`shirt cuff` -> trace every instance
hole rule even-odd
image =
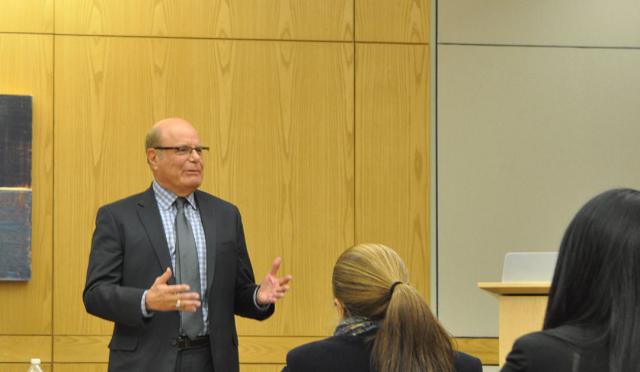
[[[271,304],[261,305],[257,302],[257,294],[260,287],[259,284],[254,291],[253,296],[253,301],[256,308],[261,311],[266,311],[269,309],[270,305]]]
[[[146,306],[146,298],[148,290],[145,290],[143,293],[141,300],[141,309],[142,313],[145,318],[149,318],[153,316],[153,312],[148,312]]]

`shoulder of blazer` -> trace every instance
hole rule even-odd
[[[156,205],[155,195],[151,187],[146,190],[140,193],[135,194],[109,203],[102,206],[101,205],[101,209],[118,210],[125,208],[129,208],[136,205],[143,206]]]
[[[206,192],[199,190],[195,190],[195,198],[198,205],[204,208],[212,208],[217,210],[226,211],[231,211],[237,213],[239,213],[237,206],[227,201]]]
[[[511,351],[507,357],[503,370],[510,371],[529,371],[533,372],[550,370],[559,371],[571,371],[575,354],[575,349],[565,341],[557,337],[551,335],[545,331],[538,331],[522,336],[516,340]]]
[[[299,346],[289,351],[287,355],[287,364],[299,365],[306,363],[313,363],[314,365],[331,364],[338,362],[347,354],[350,358],[363,358],[368,364],[371,344],[366,342],[366,337],[343,335],[345,336],[333,336],[320,340]]]
[[[542,333],[563,341],[573,347],[580,349],[585,349],[600,348],[607,343],[606,337],[607,333],[602,329],[591,327],[585,327],[570,325],[564,325],[556,328],[544,330]]]

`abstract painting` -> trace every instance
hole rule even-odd
[[[31,279],[31,241],[32,201],[31,178],[32,142],[32,100],[31,96],[0,95],[0,280],[7,281],[23,281]]]

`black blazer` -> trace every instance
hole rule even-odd
[[[110,344],[109,371],[141,371],[174,372],[177,350],[170,342],[178,336],[179,324],[179,312],[158,312],[149,318],[142,317],[141,300],[143,292],[172,264],[160,215],[153,190],[149,188],[144,192],[102,207],[98,210],[83,298],[86,309],[90,314],[115,322],[113,334]],[[238,345],[234,314],[262,320],[268,318],[274,311],[273,305],[266,311],[260,311],[254,306],[253,295],[256,286],[253,272],[246,247],[241,219],[238,209],[233,205],[204,192],[196,191],[195,196],[205,234],[207,248],[207,291],[204,299],[208,304],[209,333],[214,367],[216,371],[238,371]],[[176,281],[171,277],[170,285]]]
[[[371,331],[362,335],[354,336],[345,335],[337,336],[299,346],[288,352],[286,360],[287,364],[281,372],[370,372],[370,360],[372,343],[366,341],[367,337],[372,335],[375,331]],[[455,372],[482,372],[482,366],[479,359],[461,352],[455,352]]]
[[[512,350],[509,354],[501,372],[609,372],[609,367],[608,349],[604,340],[600,338],[601,332],[587,328],[571,326],[562,326],[557,328],[528,334],[516,340]]]

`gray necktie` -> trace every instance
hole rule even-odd
[[[176,201],[177,212],[175,224],[176,236],[176,278],[179,284],[188,284],[193,292],[200,293],[200,274],[195,241],[191,227],[186,217],[184,210],[184,206],[187,201],[182,197],[178,197]],[[181,331],[192,340],[203,330],[204,326],[201,307],[194,313],[190,312],[181,312]]]

